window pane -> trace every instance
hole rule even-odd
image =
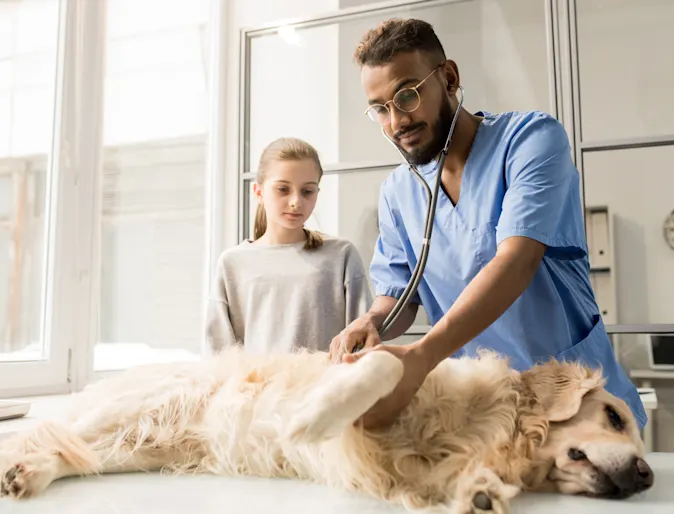
[[[586,205],[588,209],[608,209],[608,215],[595,214],[588,224],[588,240],[595,290],[601,310],[614,310],[611,322],[626,324],[674,323],[674,248],[669,247],[664,231],[664,225],[673,208],[674,175],[671,171],[671,164],[674,159],[674,146],[585,153],[584,159],[584,176]]]
[[[671,100],[671,94],[674,89],[674,70],[672,52],[674,45],[674,3],[670,0],[584,0],[576,3],[577,9],[580,90],[583,141],[595,141],[674,134],[674,104]]]
[[[105,85],[104,157],[102,255],[99,340],[95,352],[95,370],[118,369],[143,363],[199,357],[202,337],[203,275],[205,240],[205,215],[204,211],[207,121],[207,50],[205,46],[210,0],[179,2],[114,0],[109,2],[107,63]]]
[[[48,354],[42,331],[42,303],[45,287],[43,271],[46,252],[45,248],[47,220],[45,214],[47,184],[49,180],[48,165],[53,135],[58,42],[59,0],[20,0],[0,3],[0,361],[29,361],[46,359]]]
[[[365,32],[385,19],[399,16],[421,18],[433,24],[449,58],[457,62],[465,92],[465,108],[474,112],[478,110],[499,111],[538,109],[549,111],[553,108],[549,103],[549,71],[547,53],[545,3],[538,0],[481,0],[470,2],[447,3],[430,7],[420,4],[321,26],[295,29],[287,26],[274,33],[254,37],[251,41],[249,156],[249,171],[256,171],[261,151],[271,140],[281,136],[292,135],[306,139],[318,149],[325,165],[349,162],[374,161],[399,162],[399,154],[381,135],[380,130],[363,113],[368,103],[360,83],[359,70],[352,58],[355,47]]]

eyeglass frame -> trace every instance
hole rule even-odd
[[[427,76],[414,87],[406,87],[399,90],[394,94],[393,98],[383,103],[370,104],[364,113],[373,123],[377,123],[381,126],[386,125],[372,119],[368,114],[373,107],[382,106],[388,111],[388,122],[390,124],[391,110],[388,106],[389,103],[393,103],[399,111],[407,113],[414,112],[421,104],[421,95],[418,90],[437,70],[443,66],[442,62],[434,68]],[[396,96],[402,92],[408,90],[414,91],[418,98],[418,104],[414,109],[407,111],[399,108],[395,103]]]

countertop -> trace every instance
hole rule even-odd
[[[0,499],[0,513],[5,514],[283,514],[401,514],[406,510],[381,503],[371,498],[327,489],[320,485],[297,481],[220,477],[207,475],[193,476],[172,476],[155,473],[133,473],[81,478],[67,478],[56,482],[40,496],[34,499],[20,502]],[[616,501],[543,494],[523,494],[512,502],[512,513],[543,514],[582,514],[599,513],[608,506],[616,514],[628,514],[646,512],[650,514],[671,514],[674,510],[674,454],[654,453],[646,458],[656,474],[655,486],[649,491],[628,500]]]

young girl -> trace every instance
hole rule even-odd
[[[354,245],[343,239],[323,235],[305,228],[304,224],[314,210],[323,172],[316,150],[305,141],[293,138],[281,138],[268,145],[261,155],[254,191],[258,202],[253,241],[247,240],[223,253],[219,259],[214,287],[209,302],[207,321],[207,337],[211,351],[217,354],[223,347],[233,344],[243,344],[248,352],[288,352],[300,347],[328,352],[331,340],[351,322],[367,311],[372,301],[367,273]]]

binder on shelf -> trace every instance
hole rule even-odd
[[[591,268],[600,270],[610,268],[611,262],[611,249],[609,227],[608,213],[607,209],[593,209],[588,211],[587,216],[587,237],[588,241],[589,257]]]
[[[604,324],[616,324],[616,318],[615,299],[611,277],[611,275],[607,273],[598,273],[590,275],[591,284],[595,294],[596,300],[600,310]]]

